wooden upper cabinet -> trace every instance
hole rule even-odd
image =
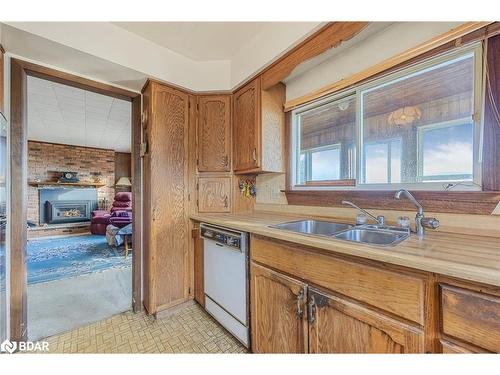
[[[234,171],[240,171],[258,169],[260,165],[260,132],[261,128],[260,107],[260,79],[256,79],[238,91],[234,95],[234,126],[233,124],[234,143],[233,147],[234,151]]]
[[[284,135],[285,117],[283,107],[285,99],[285,86],[280,83],[267,90],[261,90],[261,77],[258,77],[240,89],[233,96],[233,170],[237,173],[284,172]]]
[[[198,172],[229,172],[231,169],[231,95],[208,95],[198,97],[198,108],[199,112],[198,127],[198,141],[197,145],[198,157]]]
[[[199,177],[198,182],[198,211],[205,213],[222,213],[231,211],[231,177]]]
[[[418,329],[412,326],[398,321],[382,314],[369,309],[359,304],[331,295],[326,294],[310,287],[308,299],[309,323],[309,351],[313,353],[420,353],[424,351],[424,344],[423,333]]]
[[[305,307],[307,289],[305,284],[255,264],[252,261],[250,270],[251,278],[251,309],[252,349],[254,353],[305,353],[307,349],[307,323]]]

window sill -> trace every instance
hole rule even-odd
[[[394,198],[395,190],[389,190],[312,190],[299,189],[301,190],[284,190],[289,204],[294,205],[336,207],[342,206],[342,200],[351,200],[358,205],[364,208],[398,210],[414,210],[415,208],[408,200],[404,199],[398,200]],[[500,201],[500,191],[410,191],[422,205],[426,211],[469,214],[490,215]]]

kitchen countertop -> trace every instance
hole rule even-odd
[[[247,214],[191,214],[191,219],[281,240],[329,251],[388,263],[472,281],[493,285],[500,287],[500,239],[491,237],[427,231],[425,239],[421,240],[413,234],[405,241],[393,247],[377,247],[328,238],[315,237],[268,227],[272,224],[301,219],[314,218],[310,216],[283,215],[274,213],[254,212]],[[331,218],[315,218],[322,220],[345,222]]]

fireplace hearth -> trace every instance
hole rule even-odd
[[[48,224],[73,223],[76,222],[89,221],[91,218],[91,206],[92,202],[89,200],[83,200],[77,201],[73,200],[71,201],[46,201],[46,218]]]

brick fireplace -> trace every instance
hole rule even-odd
[[[29,141],[28,146],[28,181],[56,182],[61,171],[76,171],[81,181],[91,181],[93,172],[100,172],[101,182],[106,185],[97,189],[91,188],[72,188],[64,189],[65,195],[57,199],[53,197],[45,198],[45,191],[56,191],[47,187],[28,186],[28,220],[37,224],[47,223],[45,216],[47,212],[47,201],[52,202],[64,200],[73,201],[90,201],[90,212],[97,208],[97,202],[104,199],[111,205],[115,192],[115,152],[111,150]],[[79,221],[84,221],[84,218],[64,218],[58,215],[58,224],[66,223],[70,224]],[[65,215],[77,215],[77,211],[71,211],[73,206]],[[89,191],[79,198],[77,193],[85,190]],[[80,204],[80,209],[84,208]],[[90,218],[85,218],[86,222]]]

